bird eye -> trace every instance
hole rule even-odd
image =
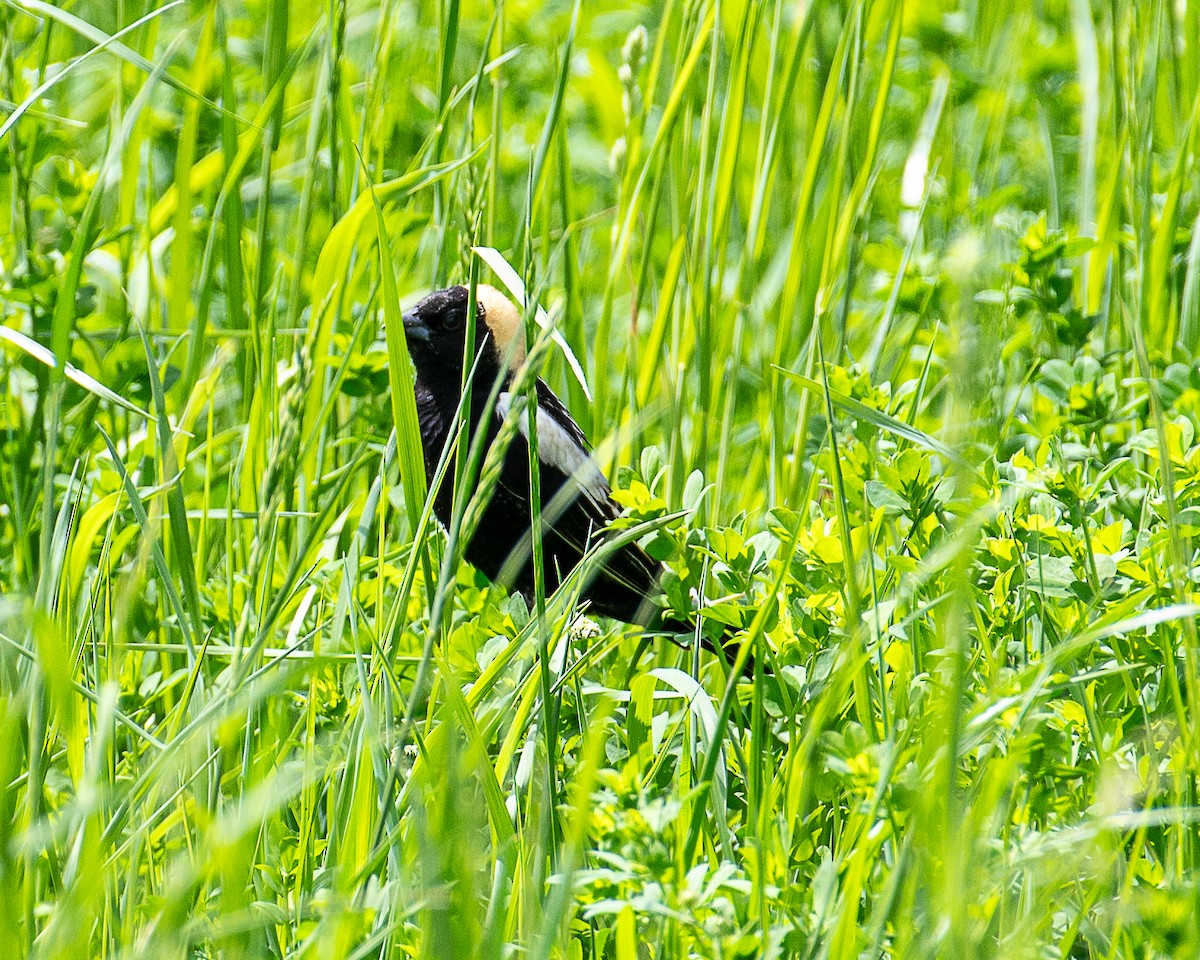
[[[463,317],[459,312],[450,313],[445,319],[443,325],[446,330],[451,331],[455,330],[461,326]]]

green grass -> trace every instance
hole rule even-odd
[[[480,2],[3,0],[0,25],[0,959],[28,957],[1036,958],[1200,957],[1200,553],[1200,179],[1200,5],[1134,0],[940,4],[923,0],[667,0],[664,4]],[[469,281],[524,285],[532,364],[570,405],[629,510],[624,532],[668,563],[667,603],[735,636],[747,680],[699,648],[657,644],[635,665],[636,629],[577,625],[578,580],[526,606],[460,562],[497,457],[460,431],[454,523],[440,530],[425,486],[399,311],[428,289]]]

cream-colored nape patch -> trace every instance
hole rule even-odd
[[[526,351],[520,313],[511,300],[499,290],[489,285],[478,284],[476,288],[476,300],[483,309],[484,318],[492,335],[501,358],[507,355],[515,339],[516,343],[511,355],[511,363],[513,367],[520,365],[526,357]]]

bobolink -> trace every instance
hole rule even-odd
[[[560,400],[541,379],[536,380],[539,473],[543,523],[543,569],[546,594],[554,590],[605,533],[605,526],[619,515],[608,482],[590,454],[585,436]],[[427,296],[403,317],[407,344],[416,369],[415,394],[427,476],[431,486],[461,400],[468,300],[467,287],[454,286]],[[518,430],[506,451],[496,486],[464,551],[466,559],[489,578],[532,598],[534,591],[531,532],[528,417],[517,414]],[[524,337],[518,308],[496,288],[481,284],[476,287],[475,344],[467,358],[476,357],[471,389],[469,419],[473,436],[483,425],[490,448],[516,399],[511,391],[516,372],[525,358]],[[615,549],[583,590],[592,612],[664,632],[692,632],[688,624],[663,618],[654,601],[663,567],[634,542]],[[434,499],[435,513],[444,526],[450,523],[453,493],[450,481],[443,482]],[[499,378],[502,389],[485,424],[489,394]]]

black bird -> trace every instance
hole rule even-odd
[[[586,438],[561,401],[540,378],[536,383],[540,497],[543,508],[543,569],[546,594],[554,590],[604,534],[606,525],[620,514],[607,481],[590,454]],[[430,294],[402,317],[408,346],[416,369],[415,394],[427,476],[430,485],[460,404],[468,305],[468,288],[456,286]],[[519,433],[509,444],[495,489],[464,552],[467,560],[491,579],[532,598],[534,591],[531,533],[528,418],[518,414]],[[472,381],[469,418],[472,432],[487,430],[486,444],[491,446],[516,398],[511,393],[515,372],[526,357],[519,311],[505,295],[489,285],[476,286],[475,344],[466,359],[478,358]],[[593,612],[629,623],[673,633],[692,633],[689,624],[663,618],[654,601],[663,567],[634,542],[616,549],[582,591]],[[452,484],[444,481],[434,500],[435,513],[444,526],[451,522]],[[499,378],[502,386],[493,413],[485,418],[489,394]]]

